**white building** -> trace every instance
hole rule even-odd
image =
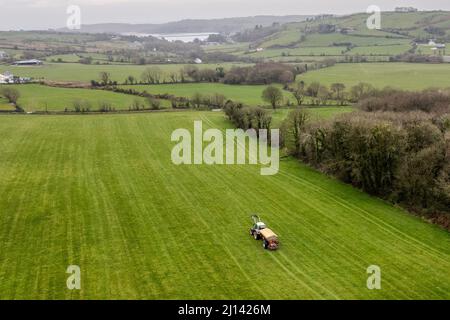
[[[32,59],[31,60],[27,60],[17,61],[13,63],[16,65],[41,65],[44,63],[41,61],[36,59]]]
[[[7,53],[3,51],[0,51],[0,60],[5,59],[9,57]]]
[[[13,83],[14,81],[14,77],[10,72],[6,71],[5,73],[1,74],[0,75],[0,84],[4,84]]]
[[[201,64],[204,62],[199,58],[197,58],[193,61],[197,64]]]

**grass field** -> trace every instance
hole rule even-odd
[[[7,110],[11,111],[9,110],[14,110],[13,106],[7,101],[8,100],[0,96],[0,110],[2,111]]]
[[[211,95],[217,93],[225,95],[226,98],[241,102],[248,105],[268,105],[261,98],[263,90],[268,86],[262,85],[229,85],[218,83],[189,83],[187,84],[150,85],[145,85],[121,86],[125,88],[132,88],[138,91],[146,91],[153,94],[171,94],[177,96],[190,98],[196,93],[200,93],[204,95]],[[284,91],[284,97],[294,101],[294,99],[291,93]]]
[[[62,62],[71,63],[78,63],[82,57],[85,58],[89,57],[92,58],[92,61],[95,62],[105,63],[108,62],[108,56],[104,54],[92,53],[85,53],[81,54],[66,54],[54,55],[46,57],[46,61],[51,62],[58,62],[60,59]]]
[[[316,47],[319,46],[329,46],[335,43],[350,43],[357,46],[378,46],[389,45],[408,44],[412,41],[409,39],[392,38],[380,37],[372,37],[368,36],[364,37],[358,36],[330,33],[328,34],[314,34],[307,36],[306,41],[302,42],[302,46]]]
[[[366,46],[356,47],[352,49],[348,54],[355,55],[357,54],[362,55],[395,55],[402,54],[408,51],[412,47],[409,45],[402,44],[404,45],[395,45],[373,46]]]
[[[338,82],[344,83],[348,87],[356,84],[360,82],[366,82],[380,88],[387,86],[403,89],[418,90],[433,87],[450,87],[450,64],[425,64],[403,63],[365,63],[361,64],[339,64],[335,66],[315,71],[311,71],[297,78],[309,83],[316,81],[328,85]]]
[[[203,95],[223,94],[228,99],[251,106],[258,106],[269,107],[270,105],[262,99],[262,94],[267,85],[230,85],[219,83],[186,83],[184,84],[147,85],[125,85],[119,87],[126,88],[130,88],[141,92],[145,91],[152,94],[170,94],[179,97],[184,97],[191,98],[195,93],[199,93]],[[295,99],[291,92],[283,90],[284,101],[286,106],[288,99],[291,103],[295,103]],[[311,103],[311,99],[307,97],[304,102],[304,104]],[[281,89],[282,85],[274,84]]]
[[[99,102],[109,102],[116,110],[127,110],[135,100],[139,100],[143,105],[146,99],[138,97],[101,90],[77,89],[58,88],[32,84],[28,85],[8,85],[18,89],[21,95],[18,102],[21,107],[27,111],[63,111],[66,109],[73,109],[73,103],[78,100],[86,101],[90,103],[92,107],[92,111],[99,109]],[[169,107],[170,102],[162,100],[164,107]]]
[[[19,105],[27,112],[46,111],[63,111],[67,108],[68,110],[73,111],[75,101],[89,102],[92,112],[99,109],[100,103],[105,102],[109,103],[117,110],[128,110],[131,105],[137,100],[143,105],[149,106],[145,98],[102,90],[58,88],[34,84],[28,85],[8,85],[8,87],[13,87],[19,90],[21,96],[18,101]],[[218,84],[184,84],[182,85],[135,86],[123,86],[156,94],[159,93],[168,93],[164,90],[154,90],[154,88],[160,89],[160,87],[168,88],[168,92],[180,96],[184,96],[191,97],[192,93],[199,92],[203,94],[223,93],[228,97],[251,105],[266,104],[261,100],[260,96],[264,86],[233,86]],[[311,108],[311,113],[314,117],[323,118],[331,117],[339,113],[353,110],[352,108],[332,107],[326,108]],[[0,110],[13,110],[14,108],[8,103],[6,99],[0,96]],[[162,108],[171,108],[170,100],[160,100]],[[289,109],[276,110],[276,115],[280,114],[285,118]],[[178,87],[182,90],[173,90],[172,87]],[[286,98],[291,94],[284,92]],[[2,87],[0,84],[0,91]]]
[[[193,120],[202,120],[205,127],[223,128],[230,127],[221,113],[183,112],[143,115],[67,116],[3,116],[0,122],[0,174],[2,178],[0,185],[0,299],[232,299],[450,299],[450,237],[448,233],[383,202],[320,174],[293,160],[283,159],[279,175],[262,178],[258,166],[175,166],[170,161],[172,131],[179,128],[193,128]],[[276,252],[268,252],[249,236],[250,214],[259,213],[280,236],[281,248]],[[67,266],[73,264],[81,266],[82,288],[79,292],[66,289]],[[366,289],[367,267],[375,263],[382,269],[382,291]]]
[[[149,67],[158,67],[162,70],[166,77],[172,72],[177,72],[185,66],[181,64],[153,65],[142,66],[134,65],[122,65],[118,64],[104,65],[87,65],[75,63],[46,63],[41,66],[10,66],[0,65],[0,73],[7,71],[11,72],[15,75],[25,77],[32,77],[36,79],[41,79],[57,81],[72,81],[89,82],[93,80],[99,81],[99,72],[109,72],[113,81],[124,82],[130,74],[139,80],[144,70]],[[204,64],[197,66],[200,68],[216,68],[221,66],[227,69],[238,64],[224,63],[219,64]]]
[[[340,55],[345,48],[341,47],[302,47],[298,48],[289,49],[291,48],[275,49],[270,49],[260,52],[253,53],[248,55],[249,57],[260,58],[269,58],[287,56],[287,55],[294,56],[321,56],[336,55]]]
[[[356,110],[352,107],[305,107],[304,110],[308,111],[308,116],[310,120],[317,121],[315,120],[330,119],[344,113],[350,113]],[[292,110],[288,108],[281,108],[271,112],[273,121],[272,123],[273,127],[279,127],[282,122]]]

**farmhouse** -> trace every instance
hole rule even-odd
[[[27,83],[32,81],[32,79],[28,77],[18,77],[13,75],[13,74],[8,71],[7,71],[2,74],[0,74],[0,84],[11,84],[15,83],[16,84],[20,84]]]
[[[250,53],[263,52],[264,50],[264,48],[258,47],[259,48],[249,50],[248,53]]]
[[[42,61],[35,59],[30,59],[32,60],[27,60],[17,61],[12,64],[16,65],[42,65],[43,63]]]
[[[14,81],[14,77],[11,73],[7,71],[6,73],[0,74],[0,84],[4,84],[13,83]]]

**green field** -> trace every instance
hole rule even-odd
[[[8,87],[13,87],[19,90],[21,96],[18,101],[19,106],[29,112],[38,111],[64,111],[66,108],[72,110],[74,101],[80,100],[89,102],[92,106],[91,111],[99,109],[99,103],[104,102],[108,102],[117,110],[127,110],[135,100],[139,100],[142,104],[146,104],[144,98],[101,90],[77,89],[57,88],[34,84],[28,85],[8,85]],[[164,107],[169,107],[170,102],[162,100]]]
[[[225,128],[230,126],[221,113],[182,112],[158,114],[86,116],[3,116],[1,120],[0,187],[0,299],[349,299],[450,299],[450,237],[448,233],[415,217],[289,159],[282,160],[280,174],[270,177],[260,176],[258,166],[176,166],[171,163],[170,133],[179,128],[193,128],[193,120],[202,120],[204,127]],[[257,211],[280,236],[282,248],[275,252],[264,251],[261,244],[249,237],[250,215]],[[367,267],[376,264],[382,269],[382,291],[366,289]],[[69,292],[66,287],[68,265],[80,265],[82,290]]]
[[[0,95],[0,111],[9,110],[14,110],[13,106],[4,98]]]
[[[124,82],[130,74],[139,80],[144,70],[150,67],[159,67],[167,79],[170,73],[174,72],[178,73],[185,65],[181,64],[153,65],[142,66],[136,65],[122,65],[118,64],[104,65],[87,65],[75,63],[46,63],[41,66],[10,66],[0,65],[0,73],[7,71],[11,72],[15,75],[23,77],[31,77],[37,79],[41,79],[57,81],[72,81],[89,82],[93,80],[99,81],[99,72],[109,72],[113,81]],[[199,68],[216,68],[221,66],[227,69],[239,64],[223,63],[218,64],[206,64],[198,65]]]
[[[62,62],[71,63],[78,63],[82,57],[85,58],[89,57],[93,59],[91,60],[94,62],[104,63],[108,62],[108,56],[104,54],[92,53],[85,53],[81,54],[66,54],[54,55],[46,57],[46,61],[51,62],[59,62],[60,59]]]
[[[319,120],[326,119],[330,119],[339,115],[339,114],[350,113],[356,110],[352,107],[304,107],[304,110],[307,111],[309,119],[314,121]],[[272,111],[273,125],[274,127],[278,127],[281,123],[288,115],[292,110],[288,108],[279,109]]]
[[[307,36],[306,40],[302,42],[302,46],[314,47],[323,46],[330,46],[336,43],[350,43],[357,46],[369,46],[392,45],[397,45],[401,44],[405,45],[411,42],[409,39],[393,38],[380,37],[364,36],[346,35],[338,33],[331,33],[327,34],[314,34]]]
[[[19,106],[28,112],[45,111],[63,111],[67,109],[74,112],[74,102],[79,101],[88,102],[91,107],[90,111],[97,111],[101,103],[106,102],[110,104],[115,110],[127,110],[137,99],[142,105],[149,106],[145,98],[102,90],[82,89],[60,88],[34,84],[27,85],[7,85],[20,91],[21,96],[18,101]],[[183,84],[178,85],[138,86],[122,86],[127,88],[130,87],[136,90],[146,91],[153,94],[160,94],[169,93],[179,96],[185,96],[189,98],[196,92],[206,94],[223,93],[229,98],[251,105],[266,105],[260,98],[264,86],[234,86],[218,84]],[[318,118],[328,118],[342,112],[347,112],[354,109],[347,107],[322,107],[320,108],[310,108],[312,114]],[[13,110],[14,108],[8,103],[6,99],[0,96],[0,110]],[[171,108],[170,101],[161,99],[160,102],[162,108]],[[276,114],[282,114],[284,119],[290,109],[282,109],[276,112]],[[284,92],[286,98],[291,95],[288,92]],[[2,88],[6,86],[0,86],[0,93]],[[178,90],[172,90],[174,86]],[[160,88],[168,88],[167,91]]]
[[[185,83],[183,84],[148,85],[129,85],[119,86],[122,88],[133,89],[137,91],[143,92],[145,91],[152,94],[170,94],[179,97],[184,97],[191,98],[195,93],[199,93],[205,95],[223,94],[226,98],[238,102],[251,106],[258,106],[269,107],[269,104],[262,99],[262,94],[267,85],[230,85],[219,83]],[[294,96],[290,92],[283,90],[284,102],[285,105],[288,100],[293,104],[295,100]],[[311,103],[310,98],[305,98],[304,104]],[[282,88],[281,85],[276,84],[277,87]]]
[[[356,47],[352,49],[349,53],[351,55],[357,55],[355,54],[364,55],[395,55],[402,54],[408,51],[412,47],[409,45],[386,45],[382,46],[366,46]]]
[[[182,84],[143,85],[121,86],[121,88],[132,89],[142,92],[146,91],[147,93],[156,94],[170,94],[179,97],[191,98],[195,93],[199,93],[203,95],[213,95],[217,93],[223,95],[228,99],[250,106],[258,106],[269,107],[269,104],[262,99],[262,94],[267,85],[231,85],[220,83],[184,83]],[[291,93],[283,90],[284,102],[288,100],[293,104],[295,100]],[[310,103],[309,98],[305,99],[305,104]],[[281,89],[282,85],[275,85]]]
[[[200,93],[204,95],[210,95],[218,93],[225,95],[226,99],[230,99],[249,105],[260,105],[264,106],[268,104],[261,99],[262,93],[267,86],[263,85],[230,85],[218,83],[189,83],[185,84],[152,85],[144,85],[120,86],[126,88],[131,88],[138,91],[146,91],[152,94],[170,94],[181,97],[191,97],[196,93]],[[294,99],[291,93],[284,91],[283,93],[285,98],[293,101]]]
[[[290,55],[291,56],[327,56],[340,55],[345,48],[341,47],[301,47],[299,48],[294,48],[292,49],[288,48],[263,50],[265,51],[248,54],[249,57],[260,58],[269,58],[286,56]]]
[[[396,88],[414,90],[419,90],[431,87],[439,87],[443,88],[450,87],[450,64],[425,64],[403,63],[364,63],[360,64],[339,64],[332,67],[306,73],[297,78],[297,80],[304,80],[307,84],[316,81],[328,85],[338,82],[344,83],[348,87],[356,84],[360,82],[367,82],[379,88],[388,86]]]

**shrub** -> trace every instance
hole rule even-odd
[[[74,100],[72,104],[75,112],[90,112],[92,107],[90,102],[86,100],[82,100],[78,99],[76,100]]]
[[[228,84],[240,84],[244,83],[253,84],[263,84],[280,83],[285,84],[293,82],[299,71],[291,65],[279,63],[271,62],[269,63],[259,63],[252,67],[236,67],[227,72],[223,81]]]
[[[432,112],[440,114],[445,113],[450,111],[450,93],[447,91],[431,89],[425,90],[421,92],[412,92],[396,90],[386,88],[382,90],[372,90],[370,97],[363,93],[360,97],[362,98],[358,105],[361,110],[373,112],[376,111],[389,111],[400,112],[417,111]]]
[[[111,103],[107,101],[100,101],[98,105],[99,105],[99,109],[97,109],[101,112],[109,112],[114,111],[114,108],[113,108]]]
[[[151,110],[160,110],[161,108],[161,101],[152,97],[148,97],[148,99],[147,99]]]
[[[262,99],[271,105],[273,109],[277,109],[276,108],[283,100],[283,92],[278,88],[274,86],[269,86],[263,91],[262,95]]]
[[[358,112],[341,116],[331,120],[316,122],[308,121],[307,113],[299,109],[291,112],[282,125],[282,140],[289,154],[293,155],[327,173],[333,174],[341,180],[358,187],[369,193],[406,206],[415,212],[420,212],[450,229],[450,134],[447,123],[449,115],[441,115],[431,112],[416,111],[412,112],[389,111],[379,112]]]

